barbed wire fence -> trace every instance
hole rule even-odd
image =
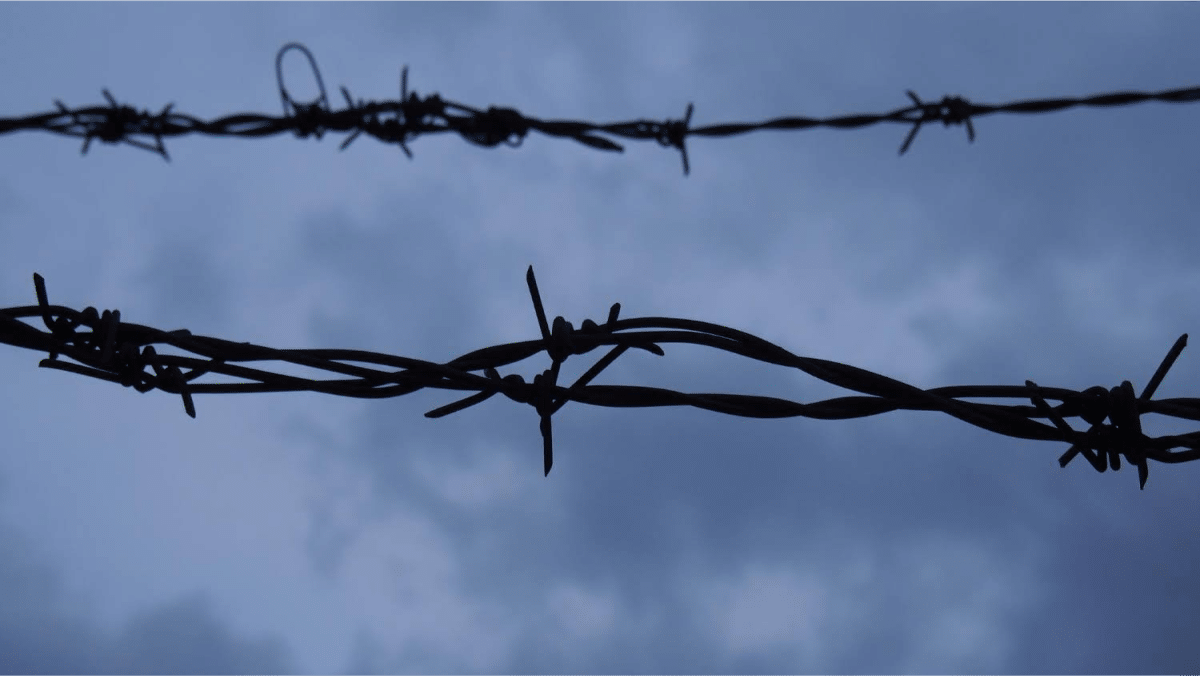
[[[613,304],[603,325],[586,318],[578,329],[560,315],[548,323],[531,265],[525,275],[541,338],[481,348],[445,363],[350,349],[280,349],[191,334],[187,329],[167,331],[120,320],[120,311],[50,305],[43,277],[33,274],[38,305],[0,308],[0,343],[50,354],[38,364],[147,391],[156,389],[181,396],[187,415],[196,417],[193,394],[308,391],[358,398],[390,398],[432,388],[475,393],[424,414],[436,419],[468,408],[499,394],[532,407],[540,418],[545,476],[553,465],[552,415],[569,402],[611,407],[691,406],[725,414],[756,418],[853,419],[899,410],[939,411],[986,430],[1011,437],[1071,444],[1058,461],[1062,468],[1080,454],[1099,472],[1120,469],[1122,459],[1137,467],[1141,489],[1148,479],[1148,461],[1179,463],[1200,459],[1200,432],[1152,437],[1143,433],[1140,416],[1146,412],[1200,421],[1200,398],[1151,399],[1187,343],[1187,333],[1178,338],[1139,396],[1128,379],[1113,388],[1094,386],[1081,391],[1040,386],[1027,379],[1024,386],[954,386],[922,389],[855,366],[795,354],[749,333],[705,321],[663,317],[619,319],[620,304]],[[304,45],[290,42],[278,51],[275,67],[285,116],[235,114],[207,122],[166,108],[154,115],[120,104],[104,89],[109,105],[71,110],[56,100],[58,112],[0,120],[0,133],[38,129],[83,138],[85,155],[92,140],[133,145],[169,158],[161,138],[193,133],[221,136],[259,137],[287,132],[320,138],[327,131],[353,132],[341,145],[343,150],[362,133],[399,146],[411,158],[407,143],[421,134],[452,131],[478,146],[519,145],[530,130],[574,140],[596,149],[621,152],[623,147],[597,133],[633,139],[652,139],[681,151],[685,176],[690,172],[685,140],[689,136],[730,136],[762,129],[857,128],[884,121],[913,125],[899,151],[905,154],[923,123],[966,124],[969,140],[975,139],[971,118],[998,112],[1041,113],[1077,106],[1117,106],[1147,101],[1190,102],[1200,100],[1200,87],[1152,93],[1122,92],[1079,98],[1030,100],[1002,105],[978,105],[956,96],[927,104],[909,90],[913,105],[881,115],[855,115],[822,119],[789,116],[760,123],[689,127],[693,104],[682,120],[628,122],[604,125],[573,121],[541,121],[504,107],[481,110],[407,90],[407,68],[402,69],[400,101],[356,103],[342,86],[347,109],[331,111],[316,61]],[[629,348],[666,356],[661,344],[702,345],[800,371],[858,394],[805,404],[775,397],[716,393],[690,394],[657,387],[589,384]],[[307,56],[322,94],[307,105],[292,100],[282,80],[282,57],[292,48]],[[569,357],[585,355],[601,345],[612,348],[569,387],[558,383],[560,368]],[[241,362],[282,361],[347,377],[320,380],[238,365]],[[545,351],[552,364],[528,382],[519,374],[500,375],[499,369]],[[965,398],[1016,398],[1033,403],[1008,405],[971,402]],[[236,381],[195,383],[208,374],[228,376]],[[195,355],[159,353],[154,345],[169,346]],[[1077,431],[1065,419],[1078,416],[1088,427]],[[40,317],[45,331],[22,321]]]

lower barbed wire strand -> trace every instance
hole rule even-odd
[[[49,354],[39,365],[134,387],[141,392],[157,389],[182,397],[187,414],[195,418],[194,395],[306,391],[363,399],[392,398],[428,389],[472,393],[465,398],[429,411],[426,417],[441,417],[464,410],[497,394],[535,408],[541,417],[547,472],[552,459],[552,415],[570,402],[615,408],[689,406],[723,414],[752,418],[856,419],[901,410],[942,412],[988,431],[1016,438],[1069,443],[1071,448],[1059,459],[1062,466],[1081,453],[1100,471],[1119,468],[1121,456],[1137,467],[1144,487],[1147,460],[1175,464],[1200,459],[1200,432],[1154,438],[1143,434],[1139,416],[1146,412],[1200,421],[1200,398],[1151,399],[1153,394],[1186,345],[1187,333],[1178,338],[1141,394],[1136,397],[1129,380],[1111,389],[1096,386],[1080,391],[1036,385],[950,386],[922,389],[868,370],[828,360],[800,356],[750,333],[708,322],[670,317],[618,318],[620,304],[614,304],[604,325],[585,319],[578,331],[564,317],[556,317],[551,331],[531,267],[526,274],[541,339],[484,347],[443,363],[361,350],[339,349],[282,349],[191,334],[188,330],[166,331],[122,320],[119,311],[78,310],[50,304],[43,279],[34,273],[38,305],[0,309],[0,343]],[[769,364],[800,370],[817,379],[858,393],[805,404],[777,397],[726,393],[691,393],[640,385],[597,385],[590,382],[632,347],[665,357],[667,344],[692,344],[728,352]],[[560,364],[604,345],[611,348],[572,385],[557,383]],[[528,380],[516,373],[503,375],[497,370],[542,352],[551,358],[551,367]],[[317,380],[244,364],[275,361],[347,377]],[[1012,405],[965,401],[969,398],[1024,400]],[[1065,421],[1075,416],[1090,427],[1078,431]],[[195,355],[161,352],[168,347]],[[223,376],[233,381],[197,382]],[[41,320],[44,331],[24,319]]]

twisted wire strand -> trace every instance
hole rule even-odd
[[[205,121],[185,114],[172,112],[173,102],[156,114],[119,104],[107,89],[101,90],[109,105],[71,109],[55,99],[57,111],[14,118],[0,118],[0,134],[37,129],[85,139],[80,153],[85,154],[93,140],[127,144],[156,153],[169,160],[162,138],[198,133],[216,136],[260,137],[290,132],[299,137],[321,137],[329,131],[350,133],[339,149],[343,150],[364,133],[386,143],[396,143],[411,160],[409,142],[420,135],[454,132],[473,144],[489,148],[504,144],[518,148],[530,130],[558,138],[569,138],[598,150],[623,152],[622,146],[604,135],[635,140],[650,140],[680,150],[684,175],[691,173],[685,139],[691,136],[726,137],[762,130],[798,130],[820,127],[855,129],[884,122],[912,125],[898,152],[905,155],[924,124],[965,125],[969,142],[974,142],[975,131],[972,119],[996,113],[1047,113],[1080,106],[1109,107],[1152,101],[1183,103],[1200,101],[1200,87],[1151,92],[1127,91],[1089,96],[1025,100],[1001,105],[975,104],[960,96],[945,96],[938,102],[925,102],[911,90],[905,91],[912,105],[881,114],[859,114],[825,118],[783,117],[756,123],[733,123],[690,127],[694,104],[688,103],[683,119],[662,121],[642,120],[605,124],[568,120],[543,120],[526,116],[514,109],[492,106],[485,111],[444,99],[435,93],[422,98],[407,88],[407,66],[402,67],[400,100],[378,102],[353,99],[346,87],[340,87],[347,108],[332,111],[316,59],[303,43],[285,43],[276,55],[276,74],[284,115],[280,117],[249,113],[236,114]],[[294,48],[308,59],[321,95],[308,104],[293,101],[284,83],[282,63],[285,53]]]
[[[613,304],[603,325],[586,318],[578,329],[560,315],[548,322],[531,265],[525,275],[540,334],[538,339],[484,347],[443,363],[359,350],[339,349],[280,349],[195,335],[186,330],[165,331],[121,320],[120,311],[77,310],[49,303],[43,277],[33,273],[37,305],[0,308],[0,342],[49,354],[38,365],[122,384],[142,392],[158,389],[182,397],[186,413],[195,418],[195,394],[306,391],[361,398],[390,398],[429,388],[474,393],[424,414],[435,419],[463,410],[499,394],[532,407],[539,416],[545,476],[553,464],[552,416],[568,402],[611,407],[691,406],[720,413],[753,418],[803,417],[828,420],[860,418],[898,410],[939,411],[991,432],[1022,439],[1053,441],[1071,444],[1058,463],[1063,467],[1080,454],[1098,471],[1119,470],[1122,457],[1137,468],[1143,490],[1148,476],[1148,462],[1177,463],[1200,459],[1200,432],[1150,437],[1142,431],[1140,416],[1146,412],[1200,421],[1200,398],[1151,399],[1186,344],[1187,334],[1180,336],[1138,397],[1128,379],[1112,389],[1096,386],[1081,391],[1041,386],[1026,379],[1024,386],[949,386],[925,390],[867,370],[828,360],[798,356],[757,336],[725,326],[696,320],[660,317],[619,319],[620,304]],[[858,393],[806,404],[776,397],[718,393],[687,393],[649,386],[589,384],[630,348],[666,356],[661,345],[676,343],[703,345],[767,363],[797,369],[826,382]],[[603,346],[612,348],[571,385],[558,383],[561,363]],[[341,377],[314,380],[239,364],[265,361],[285,362],[326,371]],[[521,374],[500,375],[499,369],[545,351],[552,365],[527,382]],[[1016,398],[1033,403],[1009,405],[970,402],[966,398]],[[154,345],[173,347],[196,356],[160,353]],[[1084,420],[1087,429],[1077,430],[1065,421],[1073,416]],[[235,380],[196,382],[210,373]],[[45,331],[20,320],[41,319]]]

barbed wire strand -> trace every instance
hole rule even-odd
[[[1150,399],[1186,343],[1186,333],[1178,339],[1139,397],[1128,380],[1109,390],[1099,386],[1080,391],[1041,387],[1028,379],[1024,386],[959,386],[923,390],[860,368],[825,360],[800,357],[762,339],[728,327],[692,320],[656,317],[619,321],[619,304],[614,304],[603,326],[586,319],[579,330],[560,316],[548,324],[531,266],[526,276],[542,339],[483,348],[443,364],[358,350],[282,350],[122,322],[118,311],[77,310],[49,304],[41,275],[34,274],[38,305],[0,309],[0,342],[50,353],[39,365],[111,381],[145,392],[155,389],[181,395],[187,415],[195,417],[193,393],[312,391],[361,398],[397,397],[427,388],[477,392],[425,414],[435,419],[471,407],[499,393],[533,407],[539,416],[545,475],[553,465],[551,417],[569,401],[612,407],[686,405],[743,417],[859,418],[895,410],[938,410],[987,430],[1013,437],[1071,443],[1058,462],[1063,467],[1081,453],[1097,471],[1119,470],[1121,456],[1137,467],[1142,489],[1148,477],[1148,460],[1175,463],[1200,459],[1200,432],[1152,438],[1141,432],[1140,414],[1152,412],[1200,421],[1200,399]],[[969,142],[976,137],[972,118],[997,112],[1040,113],[1076,106],[1117,106],[1153,100],[1179,102],[1200,101],[1200,87],[1155,93],[1121,92],[1081,98],[1030,100],[995,106],[975,104],[955,95],[926,104],[912,90],[906,92],[913,105],[884,114],[826,118],[788,117],[757,123],[689,127],[694,108],[690,102],[683,119],[660,123],[646,120],[604,125],[577,121],[541,121],[509,108],[490,107],[485,111],[407,90],[407,67],[402,68],[400,101],[355,102],[345,87],[340,88],[348,108],[332,111],[316,60],[303,44],[287,43],[276,55],[276,73],[284,115],[235,114],[207,122],[165,107],[156,116],[121,104],[104,88],[108,105],[71,110],[56,99],[57,112],[18,118],[0,118],[0,134],[34,128],[84,139],[82,155],[93,140],[134,145],[169,158],[161,138],[191,133],[251,137],[288,133],[319,138],[327,131],[351,132],[341,150],[363,133],[399,146],[411,158],[407,143],[421,134],[452,131],[484,147],[519,146],[529,130],[572,139],[596,149],[621,152],[622,146],[598,134],[657,142],[680,150],[685,176],[690,172],[685,140],[689,136],[730,136],[763,129],[858,128],[884,121],[913,125],[898,152],[904,155],[924,123],[965,124]],[[804,404],[772,397],[726,394],[689,394],[654,387],[588,385],[630,347],[665,355],[659,342],[706,345],[765,362],[796,368],[827,382],[863,394]],[[307,56],[321,95],[310,103],[294,102],[283,82],[282,58],[292,48]],[[282,361],[346,375],[348,379],[316,380],[240,366],[229,362]],[[584,354],[604,344],[614,347],[568,388],[557,384],[561,364],[570,356]],[[552,365],[527,383],[518,373],[501,377],[497,369],[544,351]],[[959,401],[966,398],[1026,398],[1034,404],[1006,406]],[[210,372],[250,382],[192,383]],[[157,353],[153,345],[162,343],[205,358]],[[1077,432],[1064,419],[1078,415],[1090,427]],[[45,333],[18,319],[39,316],[47,328]],[[401,369],[388,371],[345,363],[354,362]],[[1046,398],[1063,402],[1051,408]],[[1033,419],[1048,418],[1053,427]]]
[[[661,317],[619,319],[620,303],[613,304],[603,325],[586,318],[578,329],[560,315],[548,323],[531,265],[525,275],[541,338],[485,347],[444,363],[351,349],[280,349],[195,335],[186,330],[166,331],[123,321],[119,311],[77,310],[49,303],[43,277],[33,273],[37,305],[0,308],[0,342],[48,354],[38,365],[113,382],[144,392],[156,389],[181,396],[187,416],[196,417],[193,397],[198,394],[311,391],[346,397],[381,398],[404,396],[427,388],[475,393],[424,414],[437,419],[468,408],[499,394],[535,409],[542,437],[544,476],[553,466],[552,416],[568,402],[611,407],[690,406],[724,414],[755,418],[803,417],[828,420],[860,418],[898,410],[939,411],[986,430],[1016,438],[1071,444],[1058,463],[1063,467],[1081,453],[1097,471],[1119,470],[1122,457],[1137,468],[1143,490],[1148,476],[1148,461],[1179,463],[1200,459],[1200,432],[1150,437],[1143,432],[1140,416],[1146,412],[1200,421],[1200,398],[1151,399],[1187,343],[1187,333],[1178,338],[1139,397],[1128,380],[1113,388],[1094,386],[1081,391],[1041,386],[1027,379],[1024,386],[950,386],[925,390],[867,370],[832,361],[799,356],[750,333],[703,321]],[[665,356],[663,343],[707,346],[766,363],[798,369],[825,382],[859,393],[806,404],[769,396],[714,393],[687,393],[649,386],[590,384],[597,376],[630,348]],[[558,383],[561,365],[570,357],[584,355],[601,346],[612,348],[570,386]],[[238,364],[273,360],[322,370],[346,377],[316,380]],[[499,369],[545,351],[552,364],[527,382],[521,374],[500,375]],[[1033,404],[1004,405],[963,401],[967,398],[1017,398]],[[230,377],[233,381],[196,383],[209,373]],[[197,356],[160,353],[154,345],[169,346]],[[1088,427],[1078,431],[1065,421],[1072,416],[1082,419]],[[41,319],[45,331],[20,320]]]
[[[976,138],[972,119],[996,113],[1046,113],[1079,106],[1110,107],[1153,101],[1184,103],[1200,100],[1200,87],[1153,92],[1126,91],[1082,97],[1025,100],[1001,105],[975,104],[960,96],[945,96],[938,102],[925,102],[911,90],[905,92],[913,105],[880,114],[860,114],[826,118],[784,117],[757,123],[730,123],[691,128],[693,104],[689,102],[683,119],[660,122],[644,120],[605,124],[565,120],[542,120],[526,116],[514,109],[494,106],[481,110],[441,98],[437,93],[422,98],[407,88],[407,65],[401,69],[401,99],[381,102],[354,100],[346,87],[340,87],[347,108],[332,111],[315,57],[302,43],[285,43],[276,55],[276,74],[284,115],[280,117],[248,113],[231,115],[207,121],[172,111],[173,102],[156,114],[119,104],[107,89],[101,90],[109,105],[71,109],[55,99],[57,111],[14,118],[0,118],[0,134],[37,129],[85,139],[80,153],[85,154],[94,138],[109,144],[125,143],[156,153],[170,161],[161,139],[194,133],[216,136],[261,137],[290,132],[301,138],[315,136],[318,140],[328,131],[351,133],[339,148],[343,150],[364,133],[386,143],[396,143],[411,160],[410,141],[420,135],[455,132],[470,142],[487,148],[503,144],[518,148],[530,130],[554,137],[571,139],[598,150],[622,152],[624,147],[602,135],[638,140],[651,140],[680,150],[684,175],[691,173],[685,139],[692,136],[726,137],[762,130],[799,130],[820,127],[855,129],[884,122],[912,125],[898,152],[905,155],[924,124],[965,125],[969,142]],[[321,94],[309,104],[293,101],[283,81],[282,57],[293,48],[307,57]]]

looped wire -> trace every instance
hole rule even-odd
[[[329,106],[322,78],[314,57],[304,44],[293,42],[284,45],[277,54],[276,61],[277,84],[279,88],[284,115],[296,118],[296,135],[303,138],[311,134],[320,139],[324,131],[320,126],[318,119],[320,115],[328,110]],[[282,57],[289,49],[298,49],[307,57],[317,82],[320,94],[313,102],[305,104],[292,100],[283,81],[282,66]]]

